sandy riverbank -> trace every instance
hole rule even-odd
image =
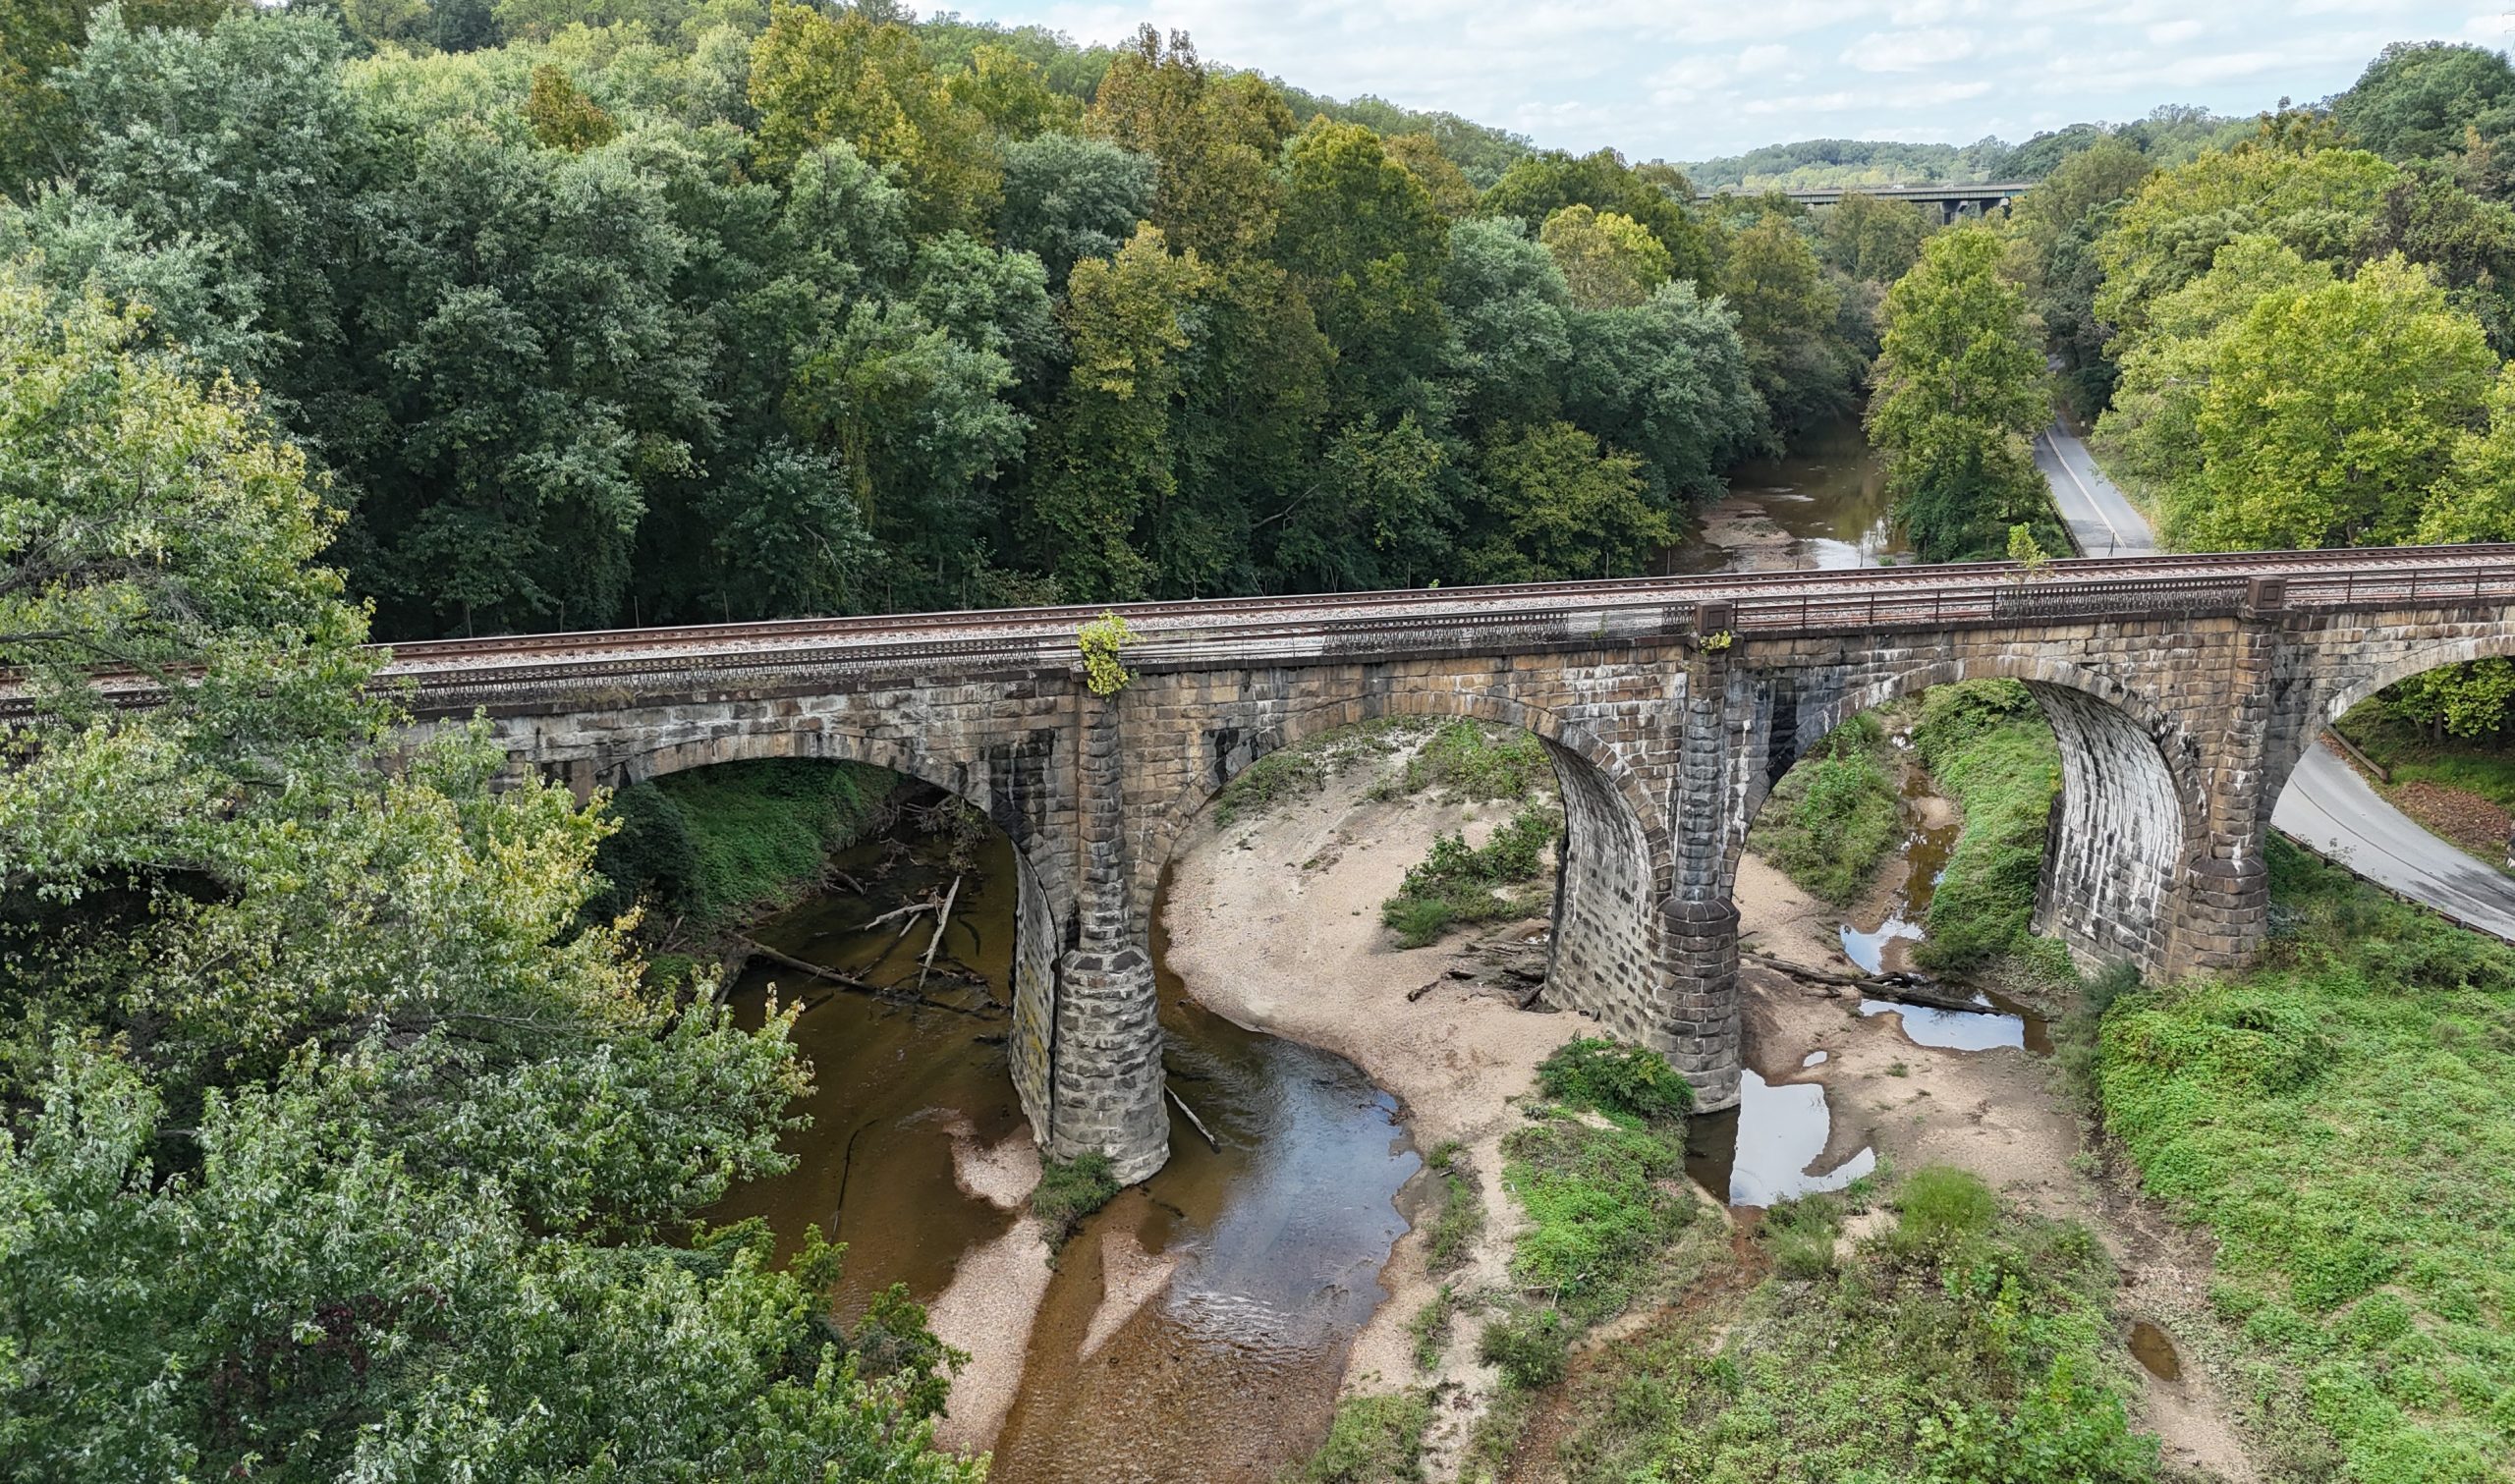
[[[1372,769],[1332,781],[1320,795],[1220,830],[1205,823],[1182,846],[1167,905],[1171,962],[1198,1000],[1243,1023],[1343,1054],[1403,1102],[1419,1148],[1459,1140],[1484,1192],[1489,1224],[1465,1270],[1435,1277],[1425,1270],[1423,1233],[1405,1237],[1381,1277],[1390,1295],[1351,1349],[1346,1386],[1364,1391],[1451,1382],[1426,1458],[1432,1479],[1454,1476],[1457,1451],[1496,1378],[1474,1360],[1475,1318],[1464,1315],[1436,1378],[1417,1371],[1407,1322],[1447,1279],[1465,1290],[1501,1286],[1518,1222],[1499,1181],[1501,1142],[1543,1056],[1592,1023],[1574,1015],[1522,1013],[1506,1000],[1443,976],[1468,958],[1469,934],[1433,950],[1396,951],[1378,920],[1378,906],[1445,829],[1489,829],[1507,805],[1471,812],[1422,799],[1393,804],[1367,799]],[[2186,1335],[2205,1329],[2208,1254],[2096,1171],[2076,1109],[2055,1086],[2049,1062],[2016,1049],[1963,1052],[1921,1047],[1904,1034],[1896,1015],[1862,1017],[1858,1003],[1751,962],[1742,973],[1748,1062],[1769,1082],[1822,1085],[1832,1116],[1831,1135],[1811,1170],[1831,1169],[1870,1147],[1892,1169],[1941,1162],[1972,1170],[2029,1209],[2087,1222],[2116,1254],[2125,1274],[2123,1312]],[[1751,854],[1735,883],[1743,935],[1756,950],[1806,966],[1842,971],[1837,914]],[[2148,1381],[2145,1424],[2162,1436],[2169,1461],[2234,1481],[2256,1477],[2218,1393],[2202,1368],[2188,1364],[2179,1382]],[[1413,1004],[1405,996],[1428,982],[1436,987]]]

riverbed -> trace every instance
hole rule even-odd
[[[1444,965],[1438,950],[1397,955],[1377,940],[1375,905],[1447,820],[1388,807],[1368,839],[1343,842],[1352,869],[1304,874],[1307,844],[1286,859],[1215,868],[1240,843],[1205,832],[1183,854],[1198,867],[1187,913],[1157,903],[1154,937],[1168,1077],[1214,1136],[1210,1146],[1174,1108],[1169,1164],[1087,1224],[1055,1262],[1018,1208],[1029,1139],[1006,1064],[1014,888],[1010,844],[997,835],[950,859],[945,841],[896,837],[867,842],[833,864],[867,890],[816,897],[758,928],[754,936],[781,953],[880,985],[916,984],[931,919],[871,923],[899,904],[958,889],[949,929],[915,1000],[877,999],[758,962],[734,986],[733,1003],[755,1021],[773,994],[809,1004],[795,1035],[816,1070],[810,1127],[789,1138],[795,1171],[733,1192],[716,1218],[765,1217],[789,1253],[810,1224],[849,1246],[838,1315],[845,1322],[893,1283],[931,1308],[938,1333],[978,1357],[957,1382],[942,1437],[955,1448],[993,1450],[996,1480],[1269,1480],[1317,1444],[1349,1369],[1395,1372],[1410,1350],[1391,1286],[1420,1280],[1391,1259],[1409,1229],[1417,1136],[1465,1140],[1492,1209],[1502,1211],[1497,1143],[1534,1062],[1587,1022],[1444,993],[1420,1006],[1405,992]],[[1872,564],[1899,554],[1874,463],[1852,426],[1792,459],[1745,468],[1667,562],[1671,570]],[[1755,1075],[1747,1109],[1699,1122],[1728,1156],[1697,1170],[1719,1199],[1758,1205],[1816,1178],[1836,1185],[1867,1169],[1858,1153],[1829,1163],[1824,1089]],[[1258,899],[1287,887],[1320,894],[1299,927]],[[1174,929],[1199,996],[1170,969]],[[1338,1050],[1381,1071],[1383,1087]]]

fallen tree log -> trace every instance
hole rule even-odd
[[[885,988],[793,957],[737,934],[736,939],[756,955],[784,967],[851,992],[866,994],[900,1003],[907,1003],[978,1017],[988,1017],[988,1012],[957,1006],[905,989]]]
[[[1801,980],[1825,986],[1858,990],[1866,996],[1950,1012],[1982,1014],[1997,1013],[1992,1008],[1971,998],[1938,989],[1925,976],[1901,972],[1869,975],[1851,974],[1819,969],[1757,953],[1742,951],[1741,958]]]

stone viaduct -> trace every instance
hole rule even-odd
[[[2264,934],[2267,820],[2289,771],[2322,722],[2394,681],[2449,661],[2515,653],[2515,546],[2058,562],[2037,578],[2005,564],[1815,574],[1772,574],[1132,606],[1131,684],[1105,699],[1083,684],[1075,632],[1091,609],[1030,610],[444,641],[400,646],[387,670],[424,728],[483,713],[518,763],[587,790],[732,760],[781,755],[853,759],[917,777],[976,802],[1014,840],[1021,877],[1012,1062],[1022,1103],[1049,1154],[1106,1151],[1130,1182],[1163,1163],[1169,1133],[1148,933],[1156,889],[1175,843],[1215,791],[1262,754],[1326,730],[1381,716],[1471,717],[1535,733],[1557,764],[1568,813],[1548,999],[1665,1052],[1710,1109],[1734,1102],[1739,1088],[1738,922],[1730,888],[1749,822],[1791,763],[1848,716],[1930,686],[1985,676],[2023,681],[2055,727],[2063,762],[2037,919],[2087,962],[2126,961],[2162,975],[2241,963]]]

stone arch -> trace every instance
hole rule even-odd
[[[2175,918],[2174,898],[2208,841],[2208,815],[2198,744],[2173,718],[2110,675],[2045,654],[1999,652],[1925,660],[1853,680],[1827,692],[1804,695],[1774,722],[1761,765],[1747,769],[1743,808],[1723,865],[1724,891],[1733,878],[1746,828],[1789,765],[1841,723],[1856,715],[1936,686],[1971,680],[2007,679],[2023,683],[2053,730],[2061,757],[2061,786],[2048,829],[2035,920],[2036,931],[2059,937],[2085,962],[2130,962],[2152,971],[2168,965]]]
[[[2388,687],[2443,666],[2489,658],[2515,657],[2515,629],[2500,629],[2496,632],[2465,634],[2452,637],[2404,642],[2362,668],[2353,667],[2318,687],[2313,727],[2325,726]]]
[[[1020,773],[1025,760],[1034,769],[1046,765],[1045,748],[1026,760],[1016,751],[978,768],[887,740],[838,729],[743,729],[632,753],[620,758],[600,780],[613,788],[719,764],[777,758],[807,758],[877,767],[942,790],[982,810],[1012,840],[1016,879],[1013,1012],[1008,1051],[1016,1087],[1036,1140],[1045,1148],[1055,1135],[1054,1063],[1058,964],[1073,914],[1069,889],[1052,844],[1030,816]]]
[[[1393,686],[1273,716],[1265,726],[1243,732],[1224,727],[1209,728],[1200,767],[1146,825],[1137,854],[1148,919],[1154,887],[1186,830],[1227,784],[1266,755],[1341,727],[1391,717],[1469,719],[1525,732],[1541,742],[1555,768],[1566,815],[1566,839],[1558,863],[1548,980],[1548,999],[1559,1007],[1587,1012],[1629,1038],[1656,1041],[1666,1038],[1655,1013],[1660,932],[1656,905],[1668,892],[1672,865],[1663,814],[1619,754],[1587,729],[1548,710],[1494,691]]]

